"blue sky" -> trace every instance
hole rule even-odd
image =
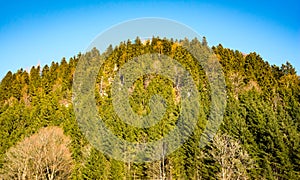
[[[100,33],[114,25],[132,19],[147,17],[158,17],[171,19],[187,25],[196,31],[199,35],[207,37],[210,46],[221,44],[225,47],[239,50],[245,53],[256,52],[271,64],[280,65],[288,60],[295,66],[300,75],[300,2],[287,0],[283,1],[229,1],[219,0],[209,1],[205,0],[201,1],[129,1],[125,2],[119,1],[110,2],[96,1],[64,1],[60,0],[44,1],[4,1],[0,0],[0,50],[1,56],[0,79],[10,70],[14,72],[20,68],[29,69],[34,65],[40,64],[42,65],[49,64],[53,61],[59,61],[64,57],[69,58],[85,50],[93,39]]]

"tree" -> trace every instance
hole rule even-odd
[[[10,71],[9,71],[2,80],[0,86],[0,101],[9,99],[10,98],[12,93],[11,93],[10,89],[12,89],[12,84],[11,84],[13,80],[13,73]]]
[[[297,73],[295,69],[290,62],[287,61],[286,64],[282,64],[281,69],[281,70],[283,73],[283,74],[287,75],[288,74],[295,75]]]
[[[82,171],[82,178],[85,179],[108,179],[111,174],[111,169],[110,171],[111,165],[111,164],[105,156],[100,152],[97,149],[91,148],[89,155],[81,171]]]
[[[211,146],[212,149],[210,153],[210,156],[214,158],[215,161],[219,164],[221,168],[221,172],[218,174],[219,178],[223,180],[232,179],[249,179],[247,174],[247,170],[249,170],[253,165],[253,161],[249,155],[241,146],[239,142],[233,139],[229,135],[225,134],[216,134],[216,135],[213,140],[213,144]]]
[[[202,46],[204,47],[208,47],[208,43],[205,36],[202,38]]]
[[[72,170],[73,165],[73,161],[68,146],[71,141],[69,137],[65,136],[62,129],[54,126],[50,127],[43,128],[37,133],[31,136],[24,139],[24,140],[8,150],[5,157],[5,163],[2,170],[0,178],[7,179],[46,179],[50,180],[57,179],[66,179],[70,174]]]

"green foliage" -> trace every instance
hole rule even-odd
[[[198,62],[182,45],[189,45],[193,51],[201,51],[204,57],[208,49],[206,38],[202,38],[202,42],[196,39],[172,40],[162,39],[155,37],[144,42],[137,37],[134,41],[121,42],[119,46],[114,47],[110,46],[103,54],[107,57],[98,74],[95,87],[95,97],[100,115],[110,130],[120,138],[133,142],[141,142],[154,141],[160,139],[174,127],[180,114],[180,100],[178,92],[180,82],[174,83],[162,76],[151,74],[140,77],[129,91],[129,102],[134,112],[140,115],[147,115],[150,111],[148,104],[152,95],[157,94],[165,98],[168,106],[162,120],[153,127],[143,129],[130,126],[122,121],[115,113],[112,105],[111,88],[111,82],[116,76],[118,69],[134,57],[144,54],[153,53],[164,54],[176,60],[189,71],[199,91],[202,106],[197,127],[187,142],[169,156],[157,161],[139,164],[131,162],[122,162],[114,160],[90,146],[78,127],[73,110],[72,99],[72,90],[73,76],[79,59],[92,54],[78,54],[67,61],[64,57],[59,64],[53,61],[51,65],[32,67],[29,72],[20,69],[16,73],[8,72],[1,82],[0,87],[0,158],[0,167],[3,167],[3,158],[6,151],[26,137],[36,133],[40,128],[53,125],[62,127],[65,133],[70,136],[72,140],[71,146],[72,158],[76,161],[72,174],[72,179],[208,179],[216,179],[222,168],[215,158],[204,156],[214,150],[209,146],[199,148],[199,141],[206,123],[210,108],[210,88],[205,72]],[[247,173],[251,179],[297,179],[300,175],[300,79],[297,75],[294,67],[288,62],[280,67],[272,65],[265,61],[256,53],[244,54],[219,45],[212,48],[221,63],[225,75],[227,90],[227,106],[221,131],[228,134],[240,142],[241,146],[250,156],[254,163],[253,168],[247,169]],[[91,53],[96,57],[101,56],[95,48]]]

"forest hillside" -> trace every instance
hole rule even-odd
[[[0,179],[117,179],[296,179],[300,177],[300,79],[292,65],[288,61],[281,66],[271,65],[254,52],[246,54],[239,51],[226,48],[221,45],[209,48],[205,39],[181,40],[163,39],[154,36],[151,40],[141,41],[138,37],[134,42],[128,41],[122,42],[116,47],[109,46],[105,52],[99,52],[96,48],[84,54],[79,54],[69,59],[64,58],[59,62],[43,66],[34,66],[29,70],[20,69],[16,72],[8,72],[1,82],[0,89]],[[131,126],[125,123],[116,115],[112,104],[111,85],[119,68],[137,56],[149,53],[155,53],[168,56],[180,62],[189,72],[196,83],[202,107],[200,111],[197,126],[186,142],[178,149],[169,155],[155,161],[139,163],[118,161],[96,149],[86,138],[80,130],[75,115],[72,98],[73,82],[77,64],[80,60],[91,56],[97,60],[103,55],[107,56],[96,78],[95,91],[95,99],[99,114],[109,129],[120,138],[132,142],[156,141],[161,138],[175,126],[181,110],[178,90],[180,83],[176,85],[164,77],[154,74],[145,75],[136,80],[129,92],[129,102],[134,112],[142,116],[151,112],[147,102],[153,94],[158,94],[165,99],[168,105],[166,112],[161,121],[152,127],[146,128],[139,128]],[[211,101],[210,94],[211,90],[204,70],[199,63],[182,45],[198,48],[204,52],[211,51],[215,53],[222,67],[226,84],[226,93],[227,103],[222,124],[214,138],[204,147],[199,146],[201,136],[209,115]]]

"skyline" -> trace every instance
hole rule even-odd
[[[20,68],[29,69],[39,63],[43,66],[52,62],[60,62],[64,56],[67,60],[80,52],[84,52],[88,46],[98,35],[116,24],[133,19],[148,17],[153,17],[170,19],[186,25],[194,30],[201,36],[205,36],[210,46],[216,46],[221,43],[224,47],[240,51],[244,53],[256,52],[265,60],[272,64],[281,65],[288,61],[296,68],[298,75],[300,71],[300,24],[299,5],[297,1],[281,1],[261,2],[257,1],[245,2],[228,2],[221,0],[211,2],[207,1],[196,2],[192,1],[181,1],[174,3],[167,1],[162,2],[150,1],[144,2],[132,1],[125,3],[118,1],[114,2],[82,1],[67,1],[61,2],[56,0],[49,2],[30,1],[22,2],[16,2],[12,1],[8,3],[0,2],[3,9],[0,13],[0,44],[2,57],[0,71],[1,80],[8,71],[16,72]]]

